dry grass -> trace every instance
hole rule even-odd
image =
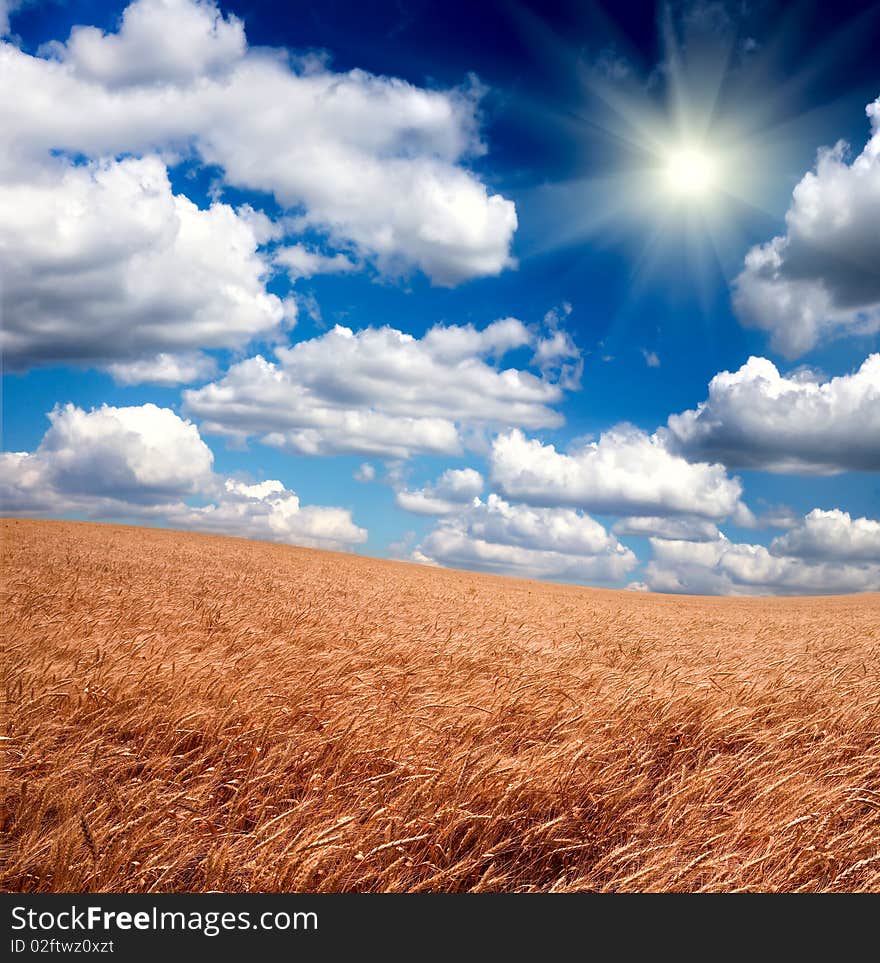
[[[680,598],[581,589],[438,570],[240,540],[81,523],[6,521],[4,525],[6,718],[3,811],[6,846],[0,886],[13,891],[134,891],[880,890],[880,596],[779,600]]]

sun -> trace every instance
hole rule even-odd
[[[683,5],[663,2],[659,22],[661,55],[650,71],[622,35],[607,53],[591,59],[559,37],[558,62],[577,62],[584,103],[554,116],[563,132],[575,135],[582,167],[567,180],[536,186],[523,202],[533,222],[545,225],[531,252],[540,253],[586,241],[627,246],[631,264],[630,289],[633,301],[646,284],[661,275],[695,292],[705,306],[713,304],[718,290],[741,270],[744,252],[752,246],[755,226],[778,222],[780,207],[791,196],[791,171],[803,169],[804,151],[814,120],[799,110],[798,86],[776,82],[777,61],[772,42],[760,48],[744,42],[738,26],[676,12]]]
[[[712,154],[698,147],[688,146],[680,146],[671,150],[666,157],[662,173],[664,186],[668,192],[683,199],[695,201],[705,199],[718,187],[719,169],[720,165]]]

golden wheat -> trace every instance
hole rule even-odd
[[[584,589],[435,569],[248,541],[117,526],[9,520],[3,522],[5,676],[2,887],[14,891],[267,891],[880,890],[880,596],[755,600],[672,597]]]

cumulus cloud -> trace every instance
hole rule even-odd
[[[873,134],[860,154],[849,163],[847,146],[841,141],[833,148],[820,151],[815,170],[807,173],[796,187],[786,219],[786,233],[750,250],[746,257],[744,270],[735,282],[734,305],[744,324],[770,332],[772,345],[788,357],[798,357],[824,338],[878,331],[880,327],[880,201],[880,98],[867,107]]]
[[[880,564],[868,562],[846,562],[825,558],[813,560],[771,553],[765,546],[732,542],[722,534],[713,542],[699,542],[652,539],[653,560],[645,567],[645,582],[654,591],[680,593],[738,595],[813,594],[845,593],[880,590]]]
[[[509,247],[518,222],[513,202],[491,191],[466,165],[486,150],[479,136],[478,104],[482,92],[476,82],[451,90],[427,90],[395,78],[379,77],[360,70],[335,72],[319,57],[294,58],[286,51],[247,48],[240,20],[223,16],[209,0],[137,0],[126,9],[117,32],[75,27],[66,43],[54,43],[36,57],[6,43],[0,51],[0,82],[6,94],[0,104],[0,128],[6,148],[2,170],[7,177],[44,162],[52,151],[93,158],[160,151],[168,158],[188,154],[221,170],[224,184],[270,193],[291,216],[287,229],[319,232],[332,244],[343,246],[390,274],[420,268],[437,284],[452,285],[471,278],[496,274],[513,264]]]
[[[719,372],[709,384],[709,398],[695,409],[669,417],[668,426],[674,447],[690,458],[722,462],[728,466],[810,474],[830,474],[847,470],[880,471],[880,353],[869,356],[855,373],[826,380],[806,370],[784,377],[768,359],[752,357],[737,372]]]
[[[367,540],[367,532],[353,523],[349,510],[337,507],[303,506],[295,493],[288,490],[278,480],[249,485],[226,480],[224,491],[211,503],[200,506],[176,506],[168,509],[164,515],[171,526],[219,534],[227,534],[319,548],[342,550]]]
[[[353,474],[354,479],[362,483],[368,483],[373,481],[376,476],[376,472],[375,468],[371,463],[365,462],[360,465]]]
[[[452,516],[442,519],[412,553],[412,559],[423,563],[480,570],[532,578],[562,579],[575,582],[614,581],[623,577],[637,564],[634,554],[588,515],[566,508],[540,508],[512,504],[491,493],[485,502],[476,498],[471,506]]]
[[[586,443],[568,453],[557,451],[555,447],[527,437],[517,428],[496,436],[490,455],[491,479],[505,495],[542,505],[570,505],[588,510],[613,514],[655,516],[683,515],[718,521],[743,510],[740,500],[742,486],[738,479],[728,477],[722,465],[690,462],[667,448],[660,434],[650,435],[632,426],[620,425],[601,435],[598,442]]]
[[[484,480],[481,474],[473,468],[464,469],[447,469],[437,481],[415,490],[402,489],[396,492],[396,502],[398,506],[412,513],[426,515],[444,515],[459,511],[483,492]]]
[[[815,508],[785,534],[774,539],[770,546],[770,553],[779,556],[792,556],[813,561],[873,562],[880,563],[880,522],[864,517],[853,519],[849,513],[838,509],[827,511]]]
[[[169,386],[207,380],[217,374],[216,364],[210,356],[197,352],[188,352],[177,355],[161,352],[156,355],[129,362],[116,362],[106,366],[107,370],[118,384],[128,385],[148,382],[153,384]]]
[[[69,403],[49,413],[50,426],[34,453],[17,453],[14,457],[19,477],[27,480],[26,491],[36,500],[42,498],[41,485],[46,492],[75,496],[113,497],[143,504],[152,504],[197,493],[212,484],[213,455],[200,437],[196,426],[181,419],[171,410],[151,404],[135,407],[113,407],[105,405],[89,413]]]
[[[402,459],[415,452],[454,454],[462,449],[462,431],[503,424],[534,428],[560,426],[563,417],[552,407],[562,400],[566,383],[545,373],[500,366],[504,354],[517,347],[539,351],[547,335],[509,317],[479,330],[472,325],[434,326],[420,339],[389,327],[364,329],[357,332],[339,326],[318,337],[276,350],[277,363],[258,356],[233,365],[220,381],[184,393],[186,410],[201,419],[204,430],[243,439],[255,435],[266,443],[308,455],[351,452]]]
[[[319,274],[338,273],[348,273],[357,269],[357,265],[344,254],[340,253],[329,256],[309,248],[302,244],[294,244],[278,248],[273,254],[273,262],[284,269],[292,280],[312,277]]]
[[[0,186],[0,261],[4,279],[0,299],[4,321],[0,341],[7,365],[13,369],[56,361],[103,364],[122,382],[152,381],[170,384],[210,375],[213,364],[200,348],[239,348],[257,335],[267,336],[293,320],[293,305],[264,290],[269,267],[258,251],[259,242],[252,219],[219,202],[201,210],[186,197],[172,192],[164,162],[152,156],[118,161],[106,160],[80,165],[62,162]]]
[[[550,309],[543,318],[546,335],[538,339],[534,347],[533,364],[540,369],[543,374],[557,379],[564,388],[574,390],[580,388],[580,380],[583,369],[583,359],[569,332],[562,326],[573,310],[570,302],[563,302],[560,306]]]
[[[302,506],[297,496],[276,479],[254,484],[219,477],[213,470],[213,456],[195,426],[168,409],[147,404],[135,407],[111,407],[106,405],[88,412],[72,405],[56,408],[49,416],[50,426],[35,451],[0,454],[0,505],[4,513],[19,515],[84,515],[94,518],[136,520],[184,528],[330,548],[343,548],[366,540],[366,531],[355,525],[348,510],[332,507]]]
[[[200,77],[224,70],[243,57],[247,45],[242,22],[233,15],[224,16],[213,3],[202,0],[140,0],[124,9],[117,32],[106,33],[94,27],[74,26],[66,44],[52,43],[46,49],[73,68],[78,75],[114,87],[134,85],[183,84],[190,83]]]
[[[20,5],[20,0],[0,0],[0,38],[7,36],[10,30],[10,16],[17,10]]]
[[[719,531],[715,523],[707,519],[683,515],[681,516],[628,516],[617,521],[611,530],[617,535],[652,536],[663,539],[699,541],[711,541],[718,538]]]

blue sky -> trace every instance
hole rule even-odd
[[[617,587],[734,595],[880,590],[880,90],[878,5],[655,4],[431,4],[213,4],[205,0],[11,4],[0,1],[5,105],[1,108],[0,261],[4,277],[3,509],[17,515],[130,521],[265,538],[451,566]]]

